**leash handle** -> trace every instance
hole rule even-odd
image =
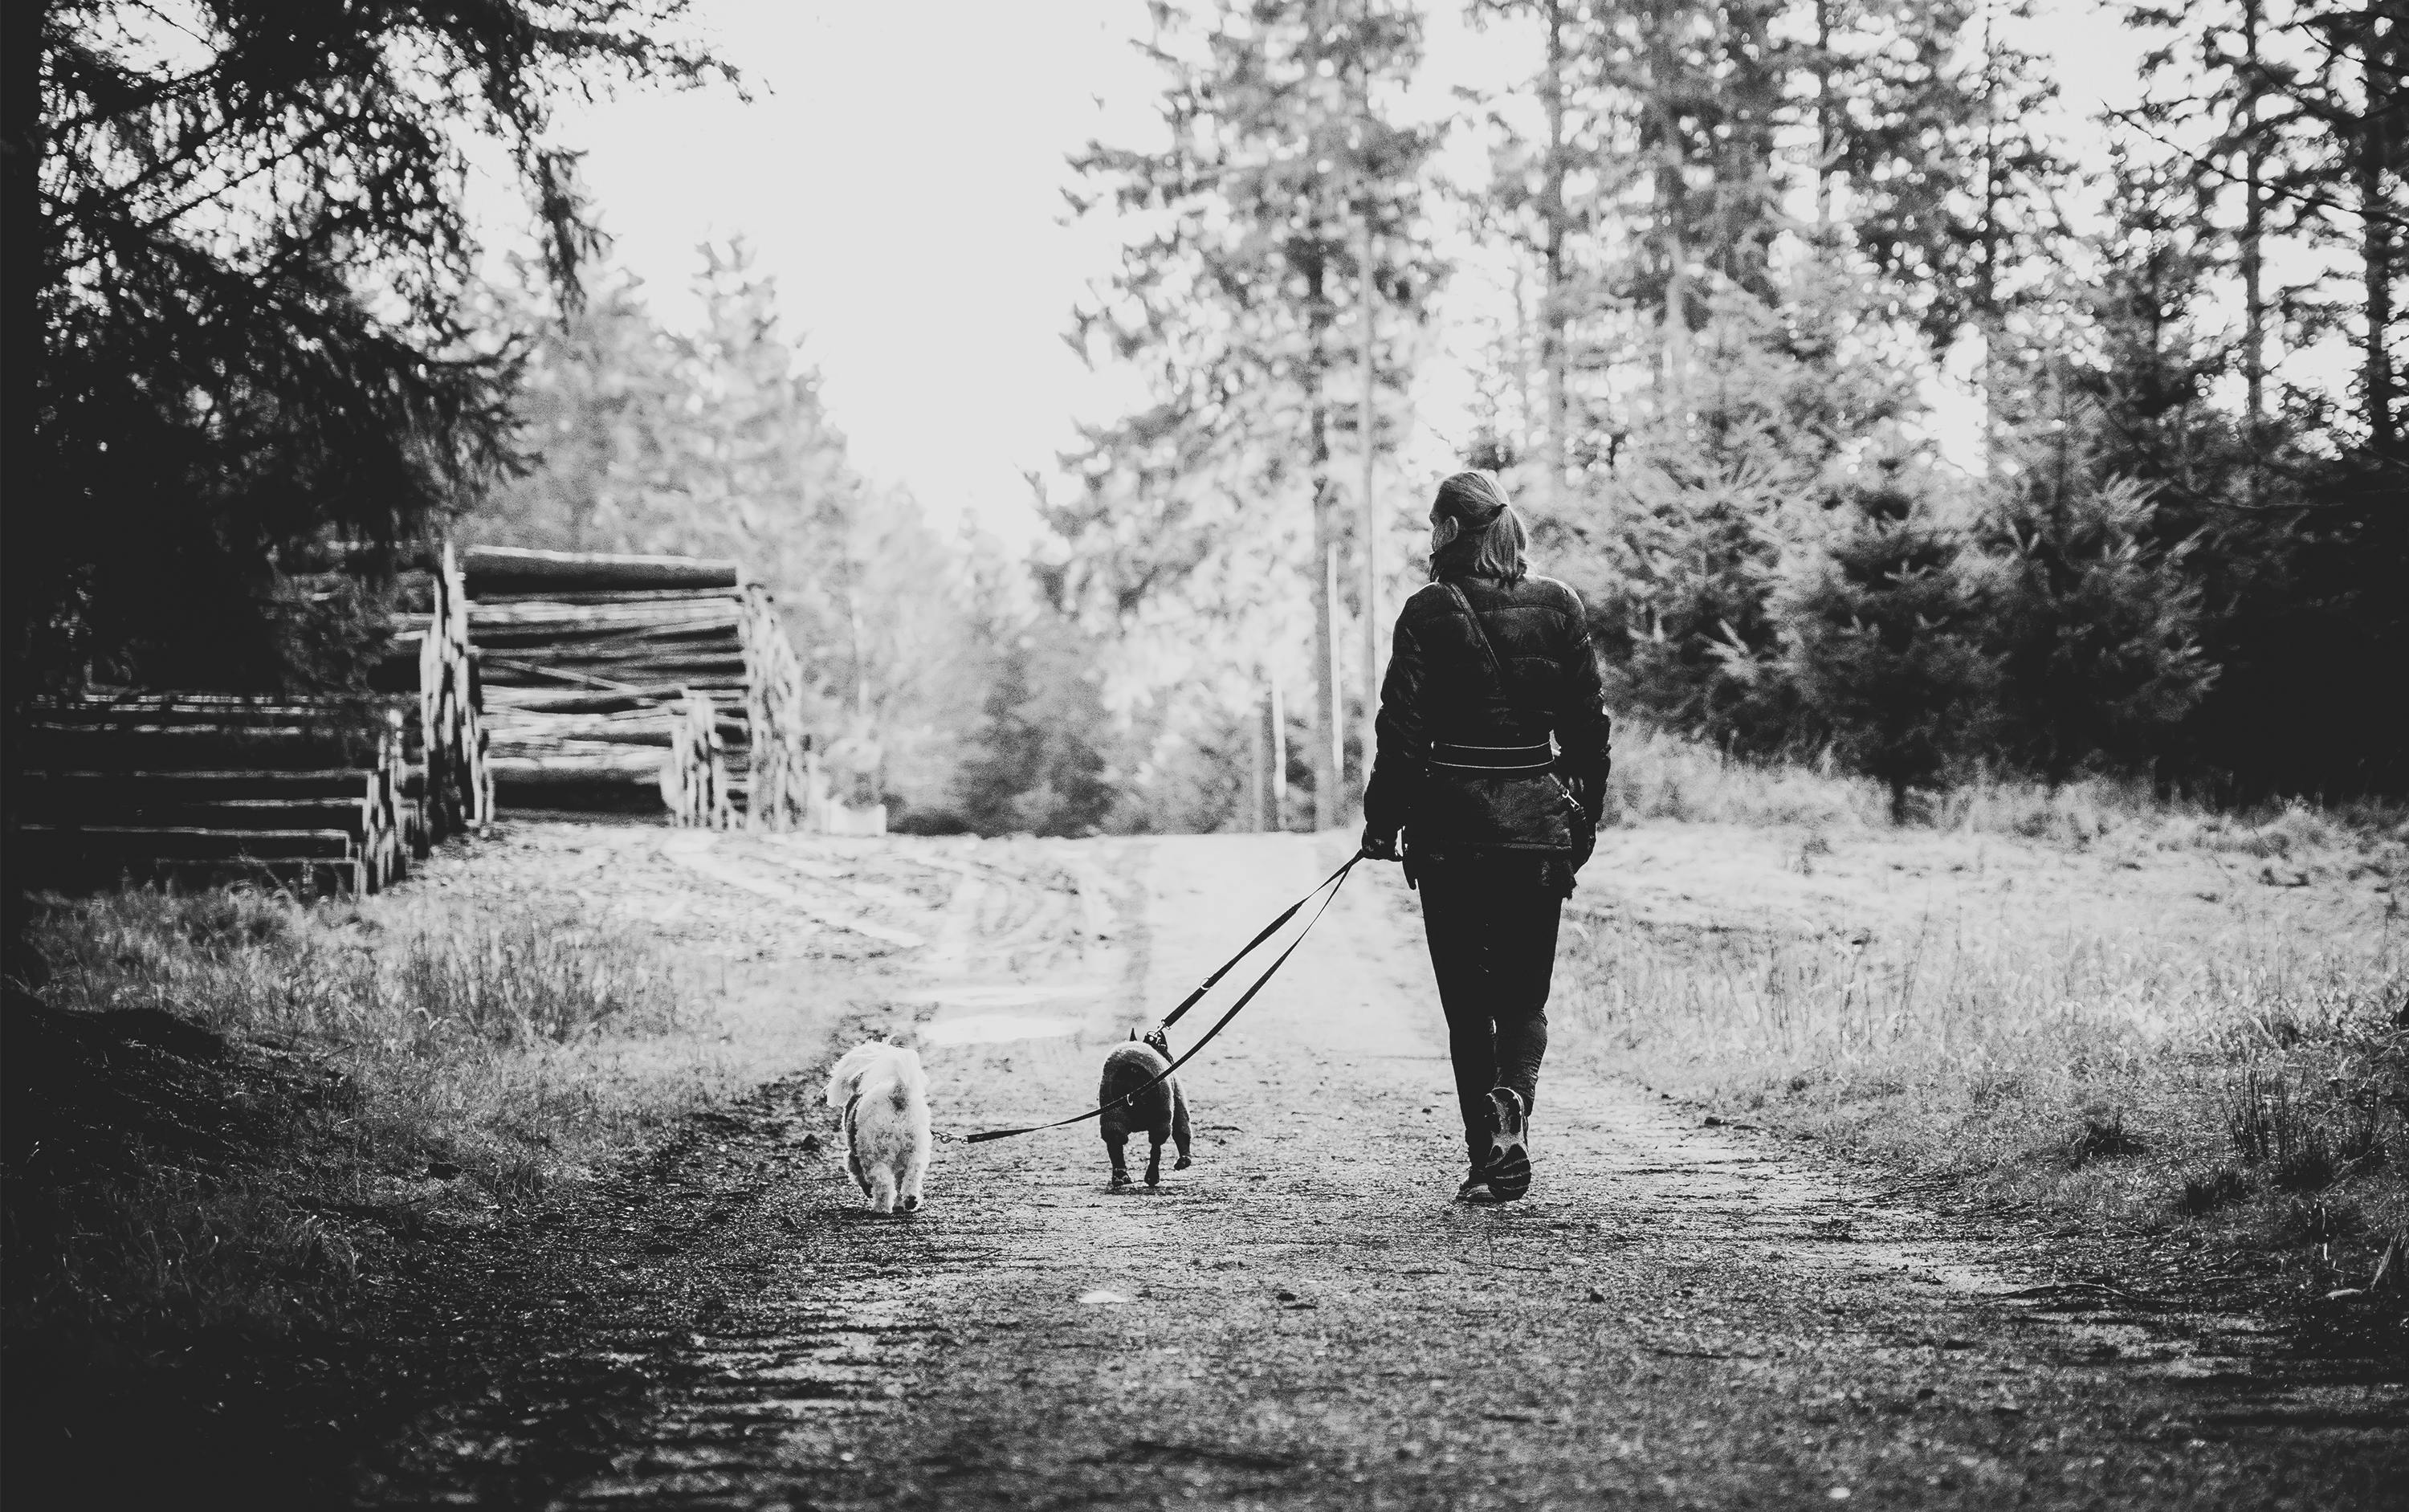
[[[1063,1127],[1101,1116],[1113,1107],[1122,1105],[1171,1077],[1225,1029],[1276,974],[1305,940],[1336,895],[1352,868],[1366,857],[1360,848],[1349,859],[1282,914],[1206,980],[1161,1023],[1166,1027],[1194,1005],[1207,990],[1320,894],[1322,900],[1302,930],[1208,1030],[1189,1050],[1176,1058],[1157,1076],[1109,1103],[1054,1122],[1020,1128],[980,1131],[966,1136],[965,1143],[975,1144]]]

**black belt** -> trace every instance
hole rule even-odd
[[[1482,745],[1433,742],[1429,761],[1433,768],[1508,772],[1532,772],[1548,770],[1555,764],[1552,745],[1547,742],[1518,745]]]

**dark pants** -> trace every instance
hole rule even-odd
[[[1450,1052],[1468,1150],[1476,1165],[1486,1156],[1490,1128],[1490,1089],[1509,1087],[1531,1107],[1548,1036],[1546,1015],[1563,894],[1536,865],[1500,866],[1482,858],[1432,859],[1416,868],[1426,934],[1450,1035]]]

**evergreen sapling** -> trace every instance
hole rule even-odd
[[[1934,515],[1936,482],[1927,466],[1894,451],[1870,460],[1825,496],[1829,532],[1795,568],[1776,601],[1787,641],[1789,676],[1807,708],[1832,731],[1832,750],[1841,761],[1888,785],[1894,822],[1906,818],[1910,788],[1929,782],[1977,742],[1998,670],[1982,643],[1982,595],[1960,565],[1962,538]]]

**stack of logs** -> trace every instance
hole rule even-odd
[[[463,582],[448,547],[427,571],[409,573],[401,590],[421,611],[405,616],[390,674],[376,680],[383,694],[354,698],[258,697],[217,692],[122,692],[36,701],[20,723],[7,794],[10,869],[47,886],[108,886],[121,880],[194,882],[242,878],[272,882],[303,894],[381,891],[446,836],[484,828],[494,801],[478,717],[479,694]]]
[[[376,891],[400,878],[432,841],[421,801],[424,787],[405,761],[405,723],[399,707],[335,699],[262,699],[231,695],[125,693],[37,701],[19,727],[20,761],[11,782],[10,868],[20,876],[61,886],[106,886],[128,877],[140,881],[267,880],[303,894]]]
[[[17,760],[7,790],[11,871],[51,886],[252,876],[309,893],[381,890],[447,835],[483,830],[494,816],[498,784],[526,807],[650,806],[666,799],[675,823],[787,828],[806,817],[812,783],[800,664],[767,596],[728,562],[472,548],[459,560],[449,545],[399,584],[405,607],[392,655],[374,681],[386,697],[315,699],[194,692],[118,693],[35,702],[16,731]]]
[[[676,823],[725,828],[743,817],[756,828],[786,828],[801,816],[807,795],[800,667],[765,593],[745,585],[735,562],[471,546],[464,554],[469,628],[482,674],[490,770],[505,802],[536,808],[649,808],[664,800]]]

